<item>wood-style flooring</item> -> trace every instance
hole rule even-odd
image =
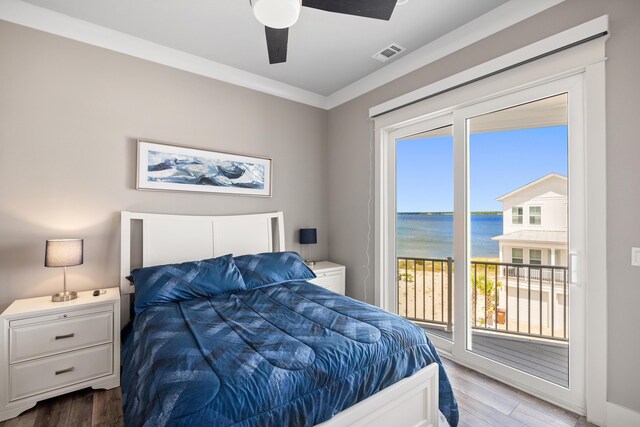
[[[124,426],[122,410],[121,391],[119,387],[111,390],[99,390],[85,389],[39,402],[36,406],[17,417],[0,423],[0,427],[92,427],[96,426],[103,427],[119,427]]]
[[[515,389],[493,379],[457,364],[445,358],[442,358],[445,369],[452,385],[459,405],[460,413],[460,427],[512,426],[517,427],[580,427],[595,426],[591,423],[587,423],[586,418],[548,403],[521,391]]]
[[[543,427],[584,427],[593,425],[586,422],[585,418],[545,402],[469,369],[443,358],[447,373],[453,386],[460,408],[460,427],[515,426]],[[0,427],[90,427],[124,426],[122,413],[120,388],[109,390],[96,390],[86,389],[40,402],[33,408],[25,412],[16,418],[0,423]]]

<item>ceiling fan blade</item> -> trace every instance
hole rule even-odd
[[[397,0],[302,0],[302,6],[313,8],[336,13],[347,14],[376,19],[389,20],[395,7]]]
[[[280,29],[276,29],[265,26],[267,45],[270,64],[273,64],[286,62],[287,58],[288,34],[288,28]]]

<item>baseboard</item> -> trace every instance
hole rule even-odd
[[[622,406],[607,401],[607,427],[640,427],[640,413]]]
[[[115,379],[111,379],[107,381],[101,382],[96,382],[93,386],[92,384],[92,389],[100,389],[109,390],[120,386],[120,380],[121,379],[117,378]]]

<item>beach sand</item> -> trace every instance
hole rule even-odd
[[[415,270],[407,270],[407,275],[409,275],[409,280],[405,280],[404,268],[400,274],[400,279],[398,283],[398,314],[410,318],[443,323],[447,323],[448,319],[447,306],[448,308],[448,281],[446,271],[442,272],[437,270],[432,272],[429,268],[425,271]]]

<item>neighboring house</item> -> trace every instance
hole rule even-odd
[[[503,286],[499,293],[499,310],[505,310],[508,290],[509,307],[520,307],[519,318],[515,309],[508,312],[508,320],[512,327],[518,322],[525,331],[532,325],[537,329],[541,326],[549,333],[552,322],[558,336],[562,336],[566,320],[566,299],[567,273],[566,268],[537,268],[536,265],[566,267],[568,242],[567,223],[567,176],[552,173],[498,198],[503,204],[503,234],[492,239],[499,241],[499,254],[501,263],[512,264],[523,264],[523,267],[512,266],[500,268],[500,281]]]
[[[563,266],[567,266],[567,177],[552,173],[498,198],[503,204],[503,234],[492,239],[499,241],[500,261],[506,263]]]

